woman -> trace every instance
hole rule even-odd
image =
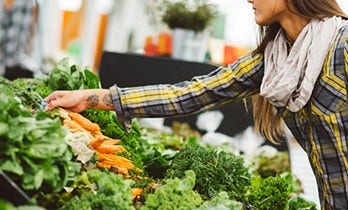
[[[119,120],[128,125],[131,118],[138,117],[159,117],[189,114],[228,103],[248,97],[253,95],[255,126],[266,137],[272,141],[276,141],[277,137],[282,134],[281,125],[282,118],[308,155],[317,180],[322,209],[348,209],[348,100],[347,96],[348,78],[348,27],[347,16],[342,11],[334,0],[247,0],[252,4],[255,14],[255,22],[262,27],[262,39],[257,49],[253,52],[241,58],[227,68],[222,67],[217,69],[208,75],[196,77],[191,80],[172,85],[157,85],[129,88],[120,88],[115,85],[109,89],[96,90],[60,91],[55,92],[46,98],[47,110],[59,106],[79,112],[90,107],[109,110],[115,110]]]

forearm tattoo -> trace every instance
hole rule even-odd
[[[99,101],[99,96],[95,94],[88,96],[86,101],[87,103],[90,107],[94,107],[98,105]]]
[[[113,103],[112,99],[111,94],[105,94],[103,98],[103,103],[107,106],[109,107],[113,107]]]

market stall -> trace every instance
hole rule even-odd
[[[41,100],[54,90],[65,90],[101,88],[99,77],[86,68],[81,68],[76,65],[70,65],[68,59],[63,59],[47,76],[33,79],[18,79],[13,82],[0,77],[1,98],[0,137],[0,170],[10,179],[1,179],[2,186],[14,183],[24,194],[24,199],[19,202],[12,200],[13,196],[19,196],[18,191],[10,197],[5,188],[0,188],[1,194],[0,209],[15,209],[25,205],[35,206],[39,209],[212,209],[220,208],[229,209],[297,209],[302,208],[315,209],[315,204],[301,197],[301,182],[290,172],[288,153],[271,150],[261,149],[252,156],[245,156],[239,151],[225,144],[217,146],[205,144],[201,141],[200,136],[186,130],[186,135],[175,129],[165,132],[144,127],[135,119],[130,130],[126,132],[117,121],[113,112],[89,109],[81,113],[76,113],[60,108],[46,112]]]

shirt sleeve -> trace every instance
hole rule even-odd
[[[208,74],[194,77],[189,81],[185,81],[174,84],[160,84],[121,88],[116,85],[110,87],[115,110],[119,121],[129,127],[130,120],[135,117],[142,118],[179,116],[193,114],[207,109],[224,105],[231,102],[245,98],[258,92],[264,72],[263,57],[261,54],[248,54],[227,67],[220,67]]]

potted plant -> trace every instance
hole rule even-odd
[[[165,0],[163,9],[162,20],[173,32],[173,44],[172,57],[181,59],[199,61],[203,61],[205,56],[209,35],[208,27],[216,16],[218,14],[216,5],[212,4],[207,0],[188,0],[173,1]]]
[[[166,0],[164,3],[164,12],[162,16],[162,21],[167,24],[170,29],[174,29],[178,28],[192,30],[197,33],[202,31],[206,29],[217,14],[216,6],[210,3],[206,0],[202,0],[180,1],[174,2]]]

